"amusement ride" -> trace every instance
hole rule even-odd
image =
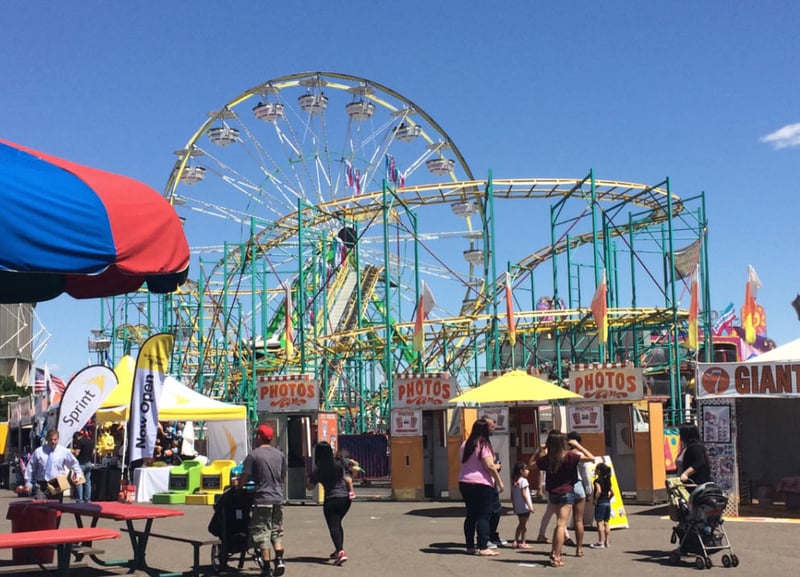
[[[523,367],[562,384],[575,363],[648,363],[645,374],[653,393],[669,397],[673,411],[680,411],[695,352],[685,347],[690,277],[699,262],[701,297],[700,325],[710,334],[705,202],[703,193],[685,199],[672,192],[669,179],[648,185],[597,178],[592,169],[579,178],[495,178],[492,173],[475,175],[453,138],[419,105],[387,86],[348,73],[312,72],[280,76],[251,87],[207,115],[177,154],[163,193],[184,221],[193,256],[189,281],[172,294],[158,296],[144,291],[104,299],[96,341],[112,359],[135,353],[150,334],[167,331],[176,336],[171,373],[210,397],[247,405],[256,419],[255,385],[261,376],[308,373],[320,382],[321,405],[340,414],[342,432],[387,431],[393,377],[400,373],[450,373],[462,389],[478,384],[483,372]],[[605,277],[608,339],[602,343],[589,304]],[[418,315],[424,315],[422,347],[413,345]]]

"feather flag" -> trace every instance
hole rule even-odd
[[[293,328],[292,324],[293,308],[291,289],[291,287],[288,283],[284,285],[286,303],[285,308],[285,349],[287,358],[293,356]]]
[[[752,265],[748,265],[748,276],[746,285],[745,298],[744,304],[742,308],[742,320],[745,333],[745,341],[749,344],[755,343],[756,337],[756,312],[757,314],[756,302],[758,289],[762,288],[761,282]]]
[[[604,268],[600,284],[597,287],[591,302],[591,311],[598,330],[598,340],[599,344],[606,344],[608,335],[607,318],[607,293],[606,272]]]
[[[142,344],[137,357],[131,396],[128,427],[128,452],[129,462],[153,457],[156,442],[158,423],[159,405],[172,354],[174,342],[174,335],[167,333],[160,333],[151,336]]]
[[[515,322],[513,308],[513,300],[511,284],[511,276],[509,272],[506,272],[505,279],[505,287],[506,309],[508,332],[508,339],[512,347],[515,347],[516,337]]]
[[[691,283],[691,296],[689,312],[688,326],[687,347],[692,350],[698,349],[698,328],[699,306],[699,293],[698,286],[699,266],[696,266]]]
[[[423,324],[424,320],[437,304],[427,284],[422,280],[421,292],[416,313],[413,340],[413,350],[420,353],[425,349],[425,343],[424,326]]]
[[[728,332],[736,318],[736,314],[734,304],[731,302],[720,312],[712,327],[712,331],[715,336],[719,336]]]

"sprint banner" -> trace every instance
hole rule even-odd
[[[59,437],[59,444],[66,447],[71,444],[74,433],[80,431],[118,384],[118,379],[112,369],[103,365],[93,365],[83,369],[73,376],[68,383],[62,395],[57,418]]]

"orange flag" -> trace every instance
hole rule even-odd
[[[290,358],[293,354],[293,327],[292,323],[293,307],[291,289],[291,284],[284,284],[285,296],[285,345],[286,356]]]
[[[601,344],[606,344],[608,335],[607,318],[607,292],[606,273],[604,268],[602,275],[602,279],[596,290],[591,302],[591,311],[598,330],[598,342]]]
[[[505,279],[505,288],[506,308],[508,332],[508,338],[512,348],[515,344],[516,340],[516,335],[513,305],[513,301],[511,283],[511,276],[509,272],[506,272]]]
[[[757,310],[756,301],[758,289],[762,288],[761,282],[752,265],[748,265],[748,276],[746,285],[745,300],[742,309],[742,320],[745,333],[745,341],[750,344],[754,343],[756,339],[756,322]]]
[[[422,280],[422,288],[416,312],[413,340],[413,350],[421,353],[425,347],[425,338],[423,321],[437,304],[429,288],[426,283]]]
[[[689,312],[689,320],[687,340],[687,348],[694,350],[698,349],[698,328],[699,306],[699,288],[698,290],[699,264],[695,269],[691,283],[691,296]]]

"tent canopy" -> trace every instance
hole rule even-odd
[[[185,386],[173,377],[169,376],[165,380],[162,394],[159,404],[159,420],[203,421],[212,420],[229,420],[246,419],[246,407],[229,404],[207,397]],[[135,366],[133,357],[125,355],[115,369],[119,383],[95,414],[98,423],[128,420]]]
[[[471,389],[447,402],[452,403],[472,403],[489,404],[529,402],[547,403],[554,400],[583,398],[582,396],[543,379],[533,376],[522,370],[514,370],[493,379],[478,387]]]
[[[743,362],[747,363],[777,362],[790,361],[796,361],[800,360],[800,339],[795,340],[764,353],[755,356]]]

